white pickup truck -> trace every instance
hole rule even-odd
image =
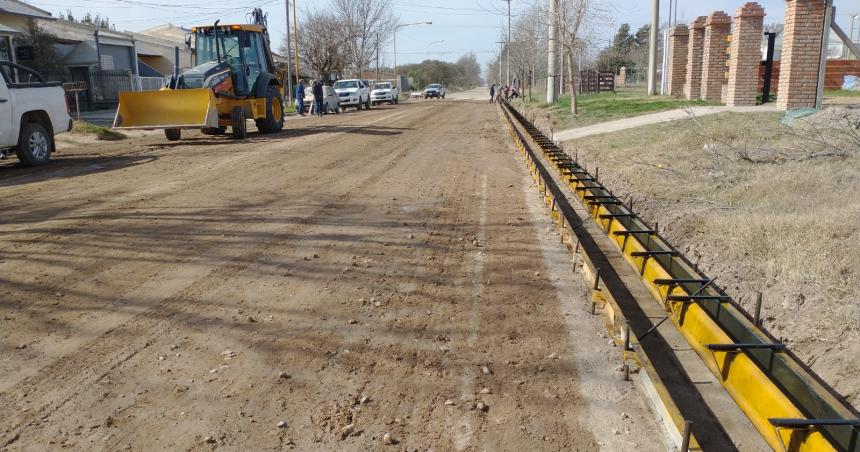
[[[13,149],[21,163],[28,166],[42,165],[48,162],[55,147],[54,135],[71,129],[72,123],[68,110],[65,94],[60,82],[47,82],[41,75],[30,69],[8,61],[0,61],[0,158],[5,158],[8,151]]]

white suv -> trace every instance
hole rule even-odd
[[[333,87],[339,98],[341,107],[355,106],[357,110],[361,110],[362,106],[369,110],[371,106],[370,92],[367,84],[364,80],[356,79],[343,79],[334,83]]]
[[[371,93],[371,102],[374,104],[383,102],[387,102],[390,104],[398,104],[398,91],[396,86],[389,82],[381,82],[375,84]]]

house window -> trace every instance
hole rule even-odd
[[[113,70],[114,68],[114,59],[112,55],[101,54],[101,69],[104,70]]]
[[[9,61],[13,61],[12,56],[11,41],[8,36],[0,36],[0,60]]]

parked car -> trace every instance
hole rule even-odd
[[[409,98],[412,99],[421,99],[423,96],[423,92],[419,91],[412,91],[411,93],[410,91]]]
[[[424,93],[424,99],[431,98],[440,98],[445,99],[445,89],[442,84],[430,84],[425,88]]]
[[[48,82],[38,73],[30,69],[8,61],[0,61],[0,156],[5,157],[9,150],[14,150],[20,162],[25,165],[32,166],[47,164],[55,148],[54,135],[69,131],[72,127],[72,121],[69,115],[67,99],[60,82]]]
[[[371,93],[371,103],[375,104],[383,102],[387,102],[390,104],[398,104],[399,93],[397,87],[389,82],[381,82],[375,84]]]
[[[341,107],[355,106],[357,110],[361,110],[362,106],[367,109],[370,109],[371,105],[370,92],[367,84],[364,80],[356,79],[345,79],[336,81],[333,87],[339,98],[339,102]]]
[[[339,113],[341,109],[340,100],[334,89],[331,86],[323,85],[323,94],[324,114],[333,113]],[[309,113],[314,100],[312,89],[313,88],[309,87],[305,89],[304,110],[305,113]]]

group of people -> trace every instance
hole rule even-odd
[[[502,99],[502,95],[505,100],[509,100],[513,98],[519,98],[518,85],[516,82],[513,87],[509,87],[508,84],[504,84],[504,86],[500,86],[493,83],[490,88],[490,103],[495,103]]]
[[[310,109],[309,114],[314,115],[321,116],[326,113],[324,106],[324,94],[323,85],[320,80],[313,80],[311,84],[311,90],[313,98],[313,102]],[[303,81],[299,80],[295,88],[295,97],[297,101],[297,111],[300,116],[305,116],[304,109],[305,92],[306,88]]]

